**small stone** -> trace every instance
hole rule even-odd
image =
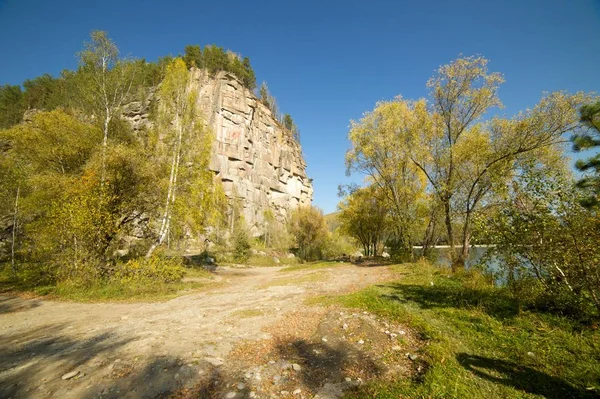
[[[364,340],[360,339],[362,340],[360,340],[357,342],[359,345],[363,345],[364,344]]]
[[[235,392],[229,392],[226,394],[226,398],[229,399],[235,398],[237,395],[237,393]]]
[[[434,282],[430,282],[430,286],[434,286]]]
[[[408,354],[408,358],[413,361],[417,359],[419,357],[415,354]]]
[[[343,329],[348,329],[348,325],[344,323],[342,326]]]
[[[532,352],[527,352],[527,355],[531,357],[535,356],[534,355],[534,353]]]
[[[299,364],[295,363],[291,365],[293,366],[292,367],[294,371],[301,371],[301,366]]]
[[[80,371],[76,370],[65,374],[61,377],[63,381],[64,380],[68,380],[78,375]]]
[[[385,334],[389,335],[390,333],[391,332],[387,330],[386,329]]]
[[[281,376],[280,375],[276,375],[273,377],[273,381],[276,382],[278,382],[281,378]]]
[[[293,395],[298,395],[302,392],[301,389],[297,389],[293,391]]]
[[[349,377],[345,377],[345,381],[347,382],[351,382],[353,380]]]
[[[252,375],[252,373],[250,372],[246,372],[248,373],[245,373],[244,377],[247,379],[250,379]]]
[[[212,365],[216,367],[221,366],[223,363],[223,359],[219,358],[205,357],[204,360]]]
[[[279,392],[281,393],[279,394],[284,395],[289,395],[289,391],[283,390]]]
[[[245,389],[246,385],[242,382],[241,382],[237,384],[237,388],[238,390],[242,390]]]
[[[281,367],[282,370],[287,370],[291,368],[292,368],[292,364],[286,361],[283,361],[280,367]]]
[[[401,349],[401,347],[399,346],[393,346],[391,349],[394,351],[400,351]]]
[[[403,330],[400,330],[399,333],[400,335],[404,335],[407,333]]]
[[[249,397],[252,398],[254,398],[256,395],[257,394],[253,391],[249,393]]]
[[[274,364],[277,363],[273,360],[269,360],[268,364],[269,363],[270,364]]]
[[[328,339],[325,337],[323,337],[322,340],[322,342],[328,342]]]
[[[393,333],[390,333],[390,338],[393,339],[397,337],[397,334]]]
[[[130,318],[127,316],[123,316],[122,315],[121,320],[127,320]]]

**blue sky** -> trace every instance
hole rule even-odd
[[[499,93],[506,107],[500,113],[510,115],[535,104],[543,92],[558,90],[600,92],[600,0],[413,1],[262,1],[258,0],[200,1],[109,0],[97,1],[65,0],[0,0],[0,84],[17,84],[46,72],[56,76],[62,69],[76,67],[75,55],[93,29],[107,30],[125,55],[155,60],[159,56],[181,53],[186,44],[217,44],[250,57],[259,82],[265,80],[278,101],[281,110],[291,114],[299,127],[309,175],[314,179],[314,203],[327,213],[335,210],[337,185],[361,178],[345,176],[344,155],[349,145],[347,138],[349,120],[358,118],[378,101],[390,99],[399,94],[409,99],[427,95],[425,84],[436,68],[462,55],[480,54],[491,60],[490,69],[504,73],[506,80]]]

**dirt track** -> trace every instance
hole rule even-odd
[[[54,398],[123,397],[156,397],[195,386],[201,377],[235,361],[228,357],[233,348],[244,342],[267,342],[273,338],[267,328],[297,312],[319,312],[318,308],[306,306],[303,301],[310,296],[351,291],[388,279],[389,273],[386,267],[360,268],[349,264],[328,269],[281,272],[279,268],[225,268],[218,271],[221,284],[209,291],[182,296],[163,303],[110,303],[86,304],[0,297],[0,397]],[[60,376],[73,371],[80,372],[75,378],[64,380]],[[236,398],[245,396],[241,391]]]

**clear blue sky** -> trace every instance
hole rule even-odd
[[[76,55],[92,29],[107,30],[124,54],[152,60],[164,55],[181,53],[186,44],[217,44],[250,57],[259,82],[265,80],[278,101],[281,110],[291,114],[299,127],[309,175],[314,179],[314,203],[327,213],[335,210],[337,185],[351,181],[345,176],[344,155],[349,145],[347,138],[349,119],[357,119],[377,102],[401,94],[406,98],[418,98],[427,95],[425,83],[438,66],[449,62],[461,54],[481,54],[491,60],[490,69],[504,73],[506,81],[499,92],[507,115],[534,105],[545,90],[600,91],[600,0],[409,1],[308,1],[231,0],[227,1],[81,0],[0,0],[0,84],[17,84],[46,72],[56,76],[62,69],[76,67]]]

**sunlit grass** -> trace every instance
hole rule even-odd
[[[348,394],[349,398],[549,398],[590,398],[600,396],[600,335],[596,326],[582,325],[568,318],[542,312],[520,311],[515,301],[502,289],[494,288],[478,275],[466,273],[449,277],[447,271],[433,268],[425,264],[393,266],[393,270],[403,278],[393,283],[371,287],[357,293],[336,297],[322,297],[317,302],[329,304],[333,303],[369,311],[392,320],[412,326],[424,340],[420,356],[430,364],[421,380],[400,379],[396,381],[371,381]]]
[[[311,270],[324,269],[346,265],[349,263],[337,262],[308,262],[306,263],[298,264],[284,268],[279,271],[284,272],[291,272],[303,270]]]
[[[201,268],[186,268],[186,273],[182,281],[172,282],[167,283],[148,279],[124,282],[116,280],[102,280],[86,284],[75,281],[67,281],[49,285],[37,286],[29,286],[23,283],[16,283],[7,276],[3,276],[0,285],[1,291],[5,293],[17,293],[35,296],[43,296],[49,299],[82,302],[118,302],[163,301],[182,295],[199,291],[211,287],[215,287],[219,284],[213,281],[213,274]]]

